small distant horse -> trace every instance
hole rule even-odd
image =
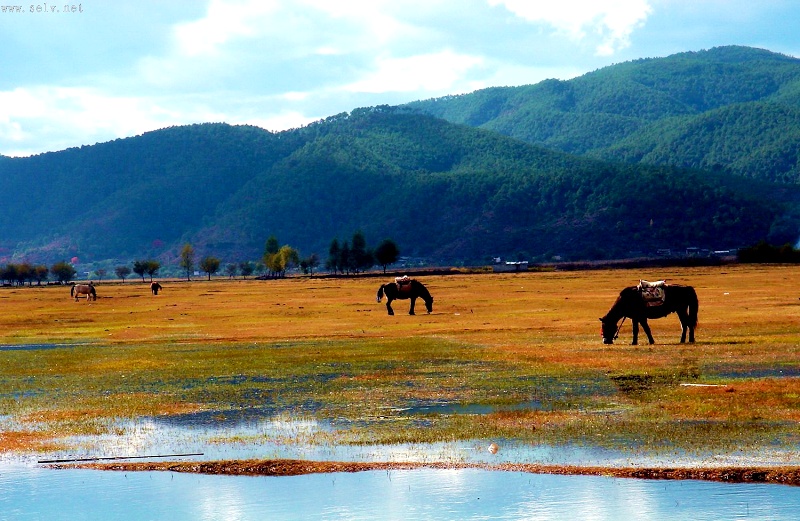
[[[156,282],[152,282],[150,286],[151,287],[151,291],[153,295],[158,295],[159,290],[163,289],[161,285],[160,284]]]
[[[390,303],[396,299],[411,299],[409,314],[415,316],[415,303],[417,298],[422,298],[425,304],[428,313],[431,313],[433,308],[433,298],[425,286],[416,280],[412,279],[402,280],[397,278],[396,282],[389,283],[381,285],[377,292],[377,302],[381,302],[384,295],[387,297],[386,307],[389,315],[395,315]]]
[[[621,291],[619,296],[606,315],[599,319],[602,323],[602,335],[604,344],[613,344],[622,326],[620,319],[630,318],[633,323],[633,334],[632,345],[638,345],[639,323],[647,336],[650,344],[655,344],[647,320],[665,317],[673,312],[677,313],[682,327],[681,343],[685,343],[688,330],[690,344],[695,342],[694,332],[698,322],[698,299],[694,288],[690,286],[667,284],[663,286],[664,294],[663,302],[657,305],[648,302],[643,298],[640,286],[627,287]]]
[[[95,300],[96,302],[97,296],[96,291],[92,283],[88,284],[74,284],[71,288],[71,295],[73,298],[74,296],[76,303],[81,295],[86,295],[87,300]]]

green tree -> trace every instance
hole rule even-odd
[[[143,260],[135,260],[133,263],[133,272],[140,276],[142,278],[142,282],[145,282],[145,275],[147,272],[147,261]]]
[[[350,250],[350,254],[349,263],[355,273],[356,273],[366,270],[374,264],[374,258],[372,253],[368,251],[364,234],[359,230],[353,235]]]
[[[346,240],[342,245],[339,251],[339,257],[338,264],[340,269],[342,273],[349,274],[352,269],[352,261],[350,253],[350,248],[349,244]]]
[[[244,279],[253,274],[255,267],[253,263],[248,261],[244,261],[239,264],[239,269]]]
[[[131,268],[127,266],[123,265],[115,267],[115,273],[122,281],[124,284],[125,279],[131,272]]]
[[[331,243],[329,250],[329,256],[326,262],[326,268],[331,272],[335,274],[339,271],[340,267],[341,255],[341,248],[339,244],[338,239],[334,238]]]
[[[191,272],[193,271],[194,267],[195,252],[193,247],[190,244],[186,243],[183,247],[180,254],[180,261],[179,265],[186,271],[187,277],[187,281],[190,280]]]
[[[276,253],[265,255],[264,261],[272,276],[277,277],[283,277],[288,269],[290,269],[299,263],[299,254],[297,250],[287,245],[283,245]]]
[[[19,285],[23,285],[27,281],[32,281],[33,277],[33,267],[28,263],[17,264],[16,275],[16,280]]]
[[[399,257],[399,249],[394,241],[390,239],[384,239],[375,250],[374,255],[375,259],[383,268],[384,273],[386,274],[387,266],[396,262]]]
[[[220,259],[212,256],[205,256],[200,262],[200,269],[204,272],[208,274],[208,280],[211,281],[211,276],[219,270],[221,263]]]
[[[77,272],[73,266],[65,261],[60,261],[51,266],[50,271],[56,278],[60,284],[70,280],[74,277]]]
[[[319,266],[320,262],[319,257],[316,253],[312,253],[310,256],[305,258],[300,261],[300,266],[304,274],[310,274],[313,278],[314,269]]]
[[[158,261],[150,259],[150,260],[145,261],[145,272],[149,275],[151,283],[153,280],[153,276],[157,273],[161,266],[161,265]]]
[[[37,285],[41,285],[41,282],[47,280],[49,275],[49,270],[46,266],[42,265],[38,265],[34,267],[34,277],[37,282]]]
[[[235,263],[231,263],[226,266],[226,274],[227,274],[229,278],[233,279],[236,275],[238,271],[238,265]]]
[[[280,246],[277,238],[273,235],[267,239],[265,246],[265,255],[269,255],[278,253]]]
[[[100,281],[106,276],[108,270],[101,268],[94,271]]]

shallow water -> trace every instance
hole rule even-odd
[[[511,463],[624,467],[654,467],[675,466],[686,467],[795,465],[800,459],[800,453],[795,450],[763,450],[757,453],[732,451],[720,454],[627,452],[569,444],[552,445],[523,443],[511,440],[480,440],[433,443],[415,443],[376,445],[340,445],[328,443],[313,443],[315,435],[333,430],[330,424],[312,419],[276,418],[234,422],[218,421],[207,423],[176,423],[168,418],[146,418],[118,423],[113,430],[116,434],[70,438],[66,440],[74,449],[47,453],[0,455],[0,464],[33,464],[45,460],[136,458],[158,461],[162,459],[183,460],[303,459],[324,461],[486,463],[492,464]],[[14,430],[13,419],[0,417],[0,429]],[[499,446],[498,453],[489,453],[488,448],[492,442]],[[185,459],[171,455],[193,454]]]
[[[0,519],[140,520],[149,519],[192,520],[330,519],[471,519],[538,519],[649,520],[653,519],[730,520],[752,519],[795,520],[800,509],[800,488],[775,485],[731,484],[691,481],[656,481],[584,476],[558,476],[470,469],[450,470],[377,471],[284,477],[241,477],[152,472],[133,473],[84,470],[54,470],[16,465],[0,465]]]

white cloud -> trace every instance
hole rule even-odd
[[[257,126],[272,131],[278,131],[287,130],[304,126],[321,118],[309,117],[297,111],[285,111],[272,116],[259,118],[245,119],[240,123]]]
[[[376,59],[376,68],[367,74],[362,79],[342,87],[345,91],[370,93],[423,91],[438,92],[453,88],[457,88],[460,81],[469,70],[479,66],[484,62],[481,57],[457,54],[449,49],[438,53],[399,58],[391,57],[383,57]]]
[[[150,99],[109,95],[92,88],[80,87],[34,86],[0,93],[0,136],[5,141],[15,144],[16,150],[3,152],[12,155],[26,155],[40,151],[27,149],[27,147],[36,147],[38,142],[56,143],[48,149],[63,148],[90,143],[91,139],[105,140],[117,137],[128,136],[169,125],[180,118],[174,113],[165,109]]]
[[[574,41],[581,42],[588,40],[596,41],[595,52],[601,56],[609,56],[630,45],[629,37],[636,28],[640,27],[651,13],[652,9],[648,0],[613,0],[609,1],[587,0],[562,0],[555,2],[534,2],[527,0],[488,0],[489,5],[496,6],[501,5],[522,19],[536,23],[545,23],[566,34]]]

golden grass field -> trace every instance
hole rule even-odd
[[[435,296],[434,313],[427,315],[419,301],[416,316],[407,315],[409,301],[394,301],[395,316],[387,316],[385,305],[374,300],[379,285],[391,277],[318,278],[299,277],[280,280],[161,281],[164,291],[155,297],[141,281],[97,282],[98,301],[72,300],[67,287],[0,288],[0,411],[15,427],[0,433],[0,453],[62,449],[66,435],[112,433],[117,419],[205,410],[221,411],[265,406],[280,414],[361,420],[318,441],[322,443],[380,443],[504,438],[535,442],[569,442],[648,451],[760,449],[767,446],[796,447],[800,439],[800,268],[792,266],[726,266],[676,269],[474,274],[417,277]],[[601,344],[599,321],[624,286],[636,284],[640,278],[693,285],[701,303],[696,344],[679,344],[680,328],[676,315],[650,322],[657,344],[632,346],[629,321],[614,346]],[[481,414],[436,413],[425,405],[486,406]]]

